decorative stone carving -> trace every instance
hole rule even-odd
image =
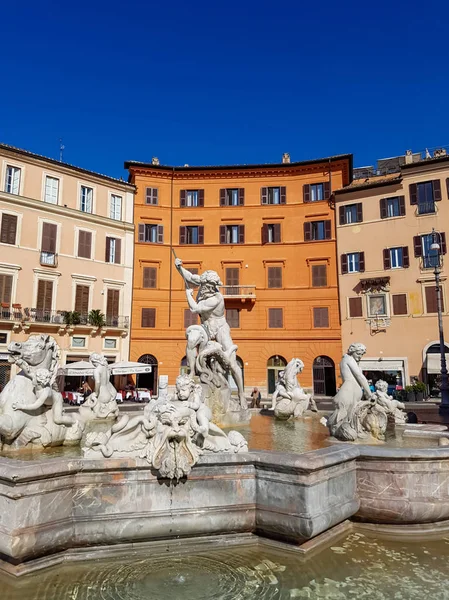
[[[161,477],[178,480],[188,475],[192,467],[197,461],[200,455],[205,452],[244,452],[248,450],[246,440],[237,431],[231,431],[228,436],[217,426],[211,422],[212,413],[204,402],[202,386],[196,383],[190,375],[180,375],[176,381],[176,391],[174,396],[152,401],[145,406],[143,415],[132,417],[126,414],[105,433],[92,432],[87,435],[84,450],[86,457],[102,455],[106,457],[136,457],[145,458],[158,472]]]
[[[281,420],[285,420],[291,417],[301,417],[308,408],[317,413],[316,404],[311,395],[304,392],[303,388],[298,383],[297,376],[304,370],[304,364],[300,359],[294,358],[288,364],[285,369],[279,372],[278,379],[275,391],[272,397],[272,404],[271,408],[274,412],[275,417]]]
[[[399,422],[400,416],[395,413],[405,406],[395,401],[385,392],[389,388],[384,382],[380,382],[375,393],[371,392],[368,382],[360,367],[359,362],[366,352],[366,347],[360,343],[354,343],[349,347],[348,352],[344,355],[340,364],[340,370],[343,383],[333,400],[335,409],[328,419],[327,424],[331,435],[342,441],[354,441],[367,438],[368,434],[379,440],[383,440],[387,426],[389,416],[393,417],[395,421]]]
[[[186,333],[187,342],[186,355],[188,366],[191,374],[199,376],[200,380],[206,387],[205,395],[206,401],[211,408],[215,417],[221,414],[226,414],[229,410],[238,410],[247,409],[247,404],[244,392],[242,372],[236,358],[237,345],[233,343],[229,326],[226,320],[224,299],[218,287],[222,284],[218,275],[215,271],[207,270],[200,275],[194,274],[182,267],[182,261],[177,257],[174,264],[186,283],[186,296],[190,310],[195,314],[200,315],[201,325],[194,325],[187,328]],[[231,374],[237,386],[239,402],[239,406],[233,408],[230,388],[228,382],[228,375]],[[189,284],[199,288],[196,299],[193,298],[194,291],[190,288]]]
[[[166,375],[160,375],[159,377],[158,390],[158,400],[166,399],[168,396],[168,376]]]
[[[63,398],[56,385],[56,378],[58,370],[59,349],[53,337],[42,334],[30,336],[26,342],[13,342],[9,344],[10,362],[15,363],[21,370],[19,374],[9,381],[0,395],[0,448],[19,448],[29,445],[44,447],[79,443],[85,427],[85,421],[78,415],[63,415]]]
[[[110,372],[107,360],[105,356],[97,353],[91,353],[89,360],[94,367],[93,377],[95,382],[95,388],[93,393],[86,399],[85,406],[90,408],[96,418],[114,418],[118,416],[119,410],[116,400],[117,392],[110,380]]]
[[[385,409],[392,418],[396,424],[405,424],[407,420],[407,414],[404,412],[406,408],[404,404],[392,398],[392,396],[388,395],[388,383],[383,380],[378,380],[375,385],[376,391],[374,395],[376,402]]]

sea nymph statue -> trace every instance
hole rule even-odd
[[[283,370],[279,372],[278,379],[275,391],[272,397],[272,409],[276,418],[282,420],[293,418],[301,417],[308,408],[317,413],[317,408],[312,396],[304,392],[297,379],[297,375],[303,372],[304,366],[303,361],[297,358],[293,358]]]

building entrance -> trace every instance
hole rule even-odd
[[[139,363],[147,364],[152,366],[152,371],[149,373],[137,374],[137,388],[141,389],[144,388],[150,391],[152,396],[157,396],[158,372],[158,362],[157,358],[150,354],[146,354],[141,356],[138,360]]]
[[[334,396],[336,392],[336,387],[335,366],[333,360],[326,356],[319,356],[315,358],[313,365],[313,387],[314,395]]]
[[[267,362],[267,393],[272,394],[274,393],[280,370],[281,371],[286,367],[287,361],[281,356],[276,355],[269,358]]]

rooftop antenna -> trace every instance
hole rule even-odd
[[[65,149],[62,138],[59,139],[60,144],[59,153],[59,158],[60,162],[63,162],[63,153]]]

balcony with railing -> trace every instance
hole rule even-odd
[[[93,322],[89,319],[89,315],[85,314],[75,313],[72,311],[52,310],[23,307],[18,304],[9,305],[3,302],[0,306],[0,321],[7,321],[19,324],[26,328],[31,324],[38,324],[62,327],[87,327],[99,329],[110,328],[115,328],[125,330],[129,329],[130,321],[129,316],[106,316],[101,324]]]
[[[417,215],[434,214],[436,211],[436,205],[434,201],[427,201],[425,202],[419,202],[417,206]]]
[[[221,286],[221,292],[224,298],[249,299],[256,300],[256,285],[248,285],[244,286],[238,285],[231,285],[227,286]]]
[[[40,254],[40,264],[43,266],[47,266],[56,267],[58,263],[58,255],[55,253],[51,252],[41,251]]]

